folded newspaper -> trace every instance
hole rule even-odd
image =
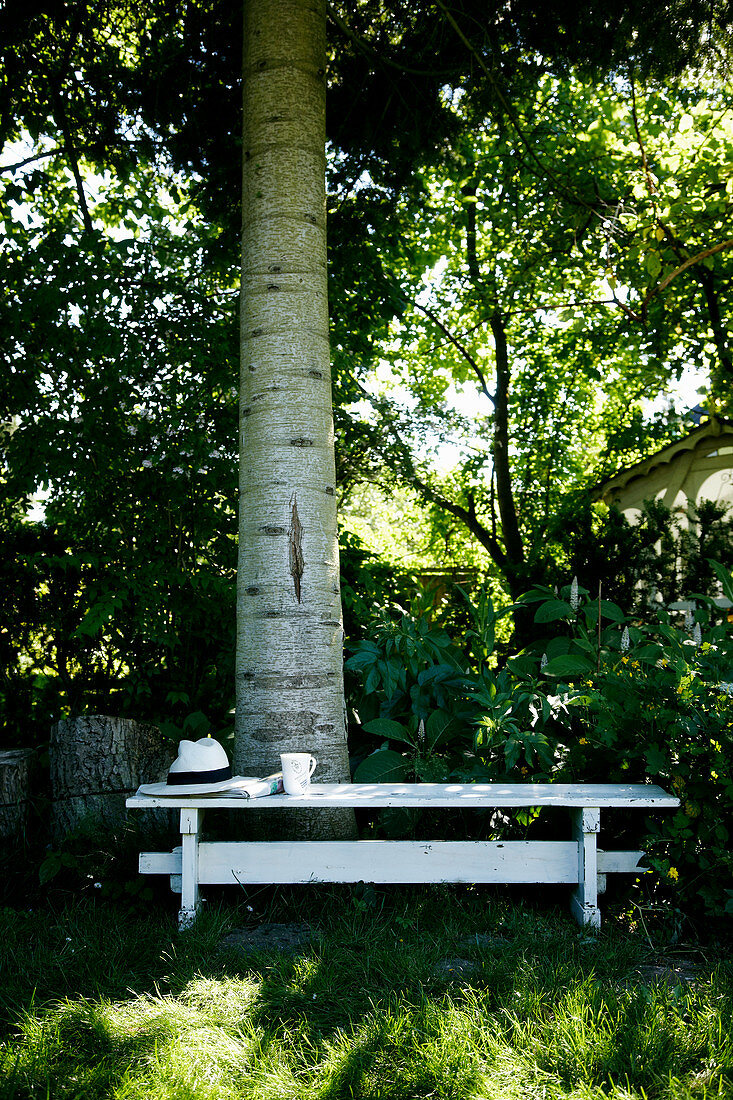
[[[168,781],[141,785],[137,793],[151,797],[191,797],[213,799],[218,797],[251,799],[271,795],[283,791],[282,771],[263,778],[237,776],[217,781],[182,783],[170,782],[171,774],[180,776],[181,772],[175,773],[169,772]]]
[[[227,790],[219,793],[228,797],[255,798],[283,792],[283,778],[281,772],[261,779],[251,778],[243,778],[241,785],[233,786]]]

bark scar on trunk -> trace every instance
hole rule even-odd
[[[291,498],[291,523],[289,533],[289,546],[290,572],[293,578],[295,594],[299,604],[301,601],[301,580],[304,570],[304,562],[302,550],[302,536],[303,530],[299,520],[296,496],[294,492]]]

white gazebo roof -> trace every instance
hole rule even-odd
[[[682,438],[668,445],[642,461],[620,470],[594,488],[593,497],[626,512],[640,509],[646,499],[658,499],[671,508],[704,499],[733,504],[733,421],[711,416]]]

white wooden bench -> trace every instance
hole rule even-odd
[[[141,873],[170,874],[172,889],[181,892],[180,927],[191,925],[199,906],[199,886],[214,884],[378,883],[567,884],[573,886],[571,910],[581,925],[601,926],[597,895],[604,890],[607,873],[641,873],[642,851],[612,852],[597,849],[601,808],[656,810],[677,807],[680,801],[658,786],[643,784],[314,784],[306,796],[295,798],[284,793],[251,800],[224,794],[192,797],[151,797],[137,793],[126,802],[128,809],[179,808],[182,846],[169,853],[141,852],[139,863]],[[205,810],[273,810],[284,807],[328,809],[342,807],[372,810],[391,807],[438,809],[557,807],[571,811],[570,840],[494,841],[203,841],[200,834]]]

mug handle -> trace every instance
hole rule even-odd
[[[317,761],[315,757],[311,756],[310,760],[309,779],[313,774],[317,765]]]

